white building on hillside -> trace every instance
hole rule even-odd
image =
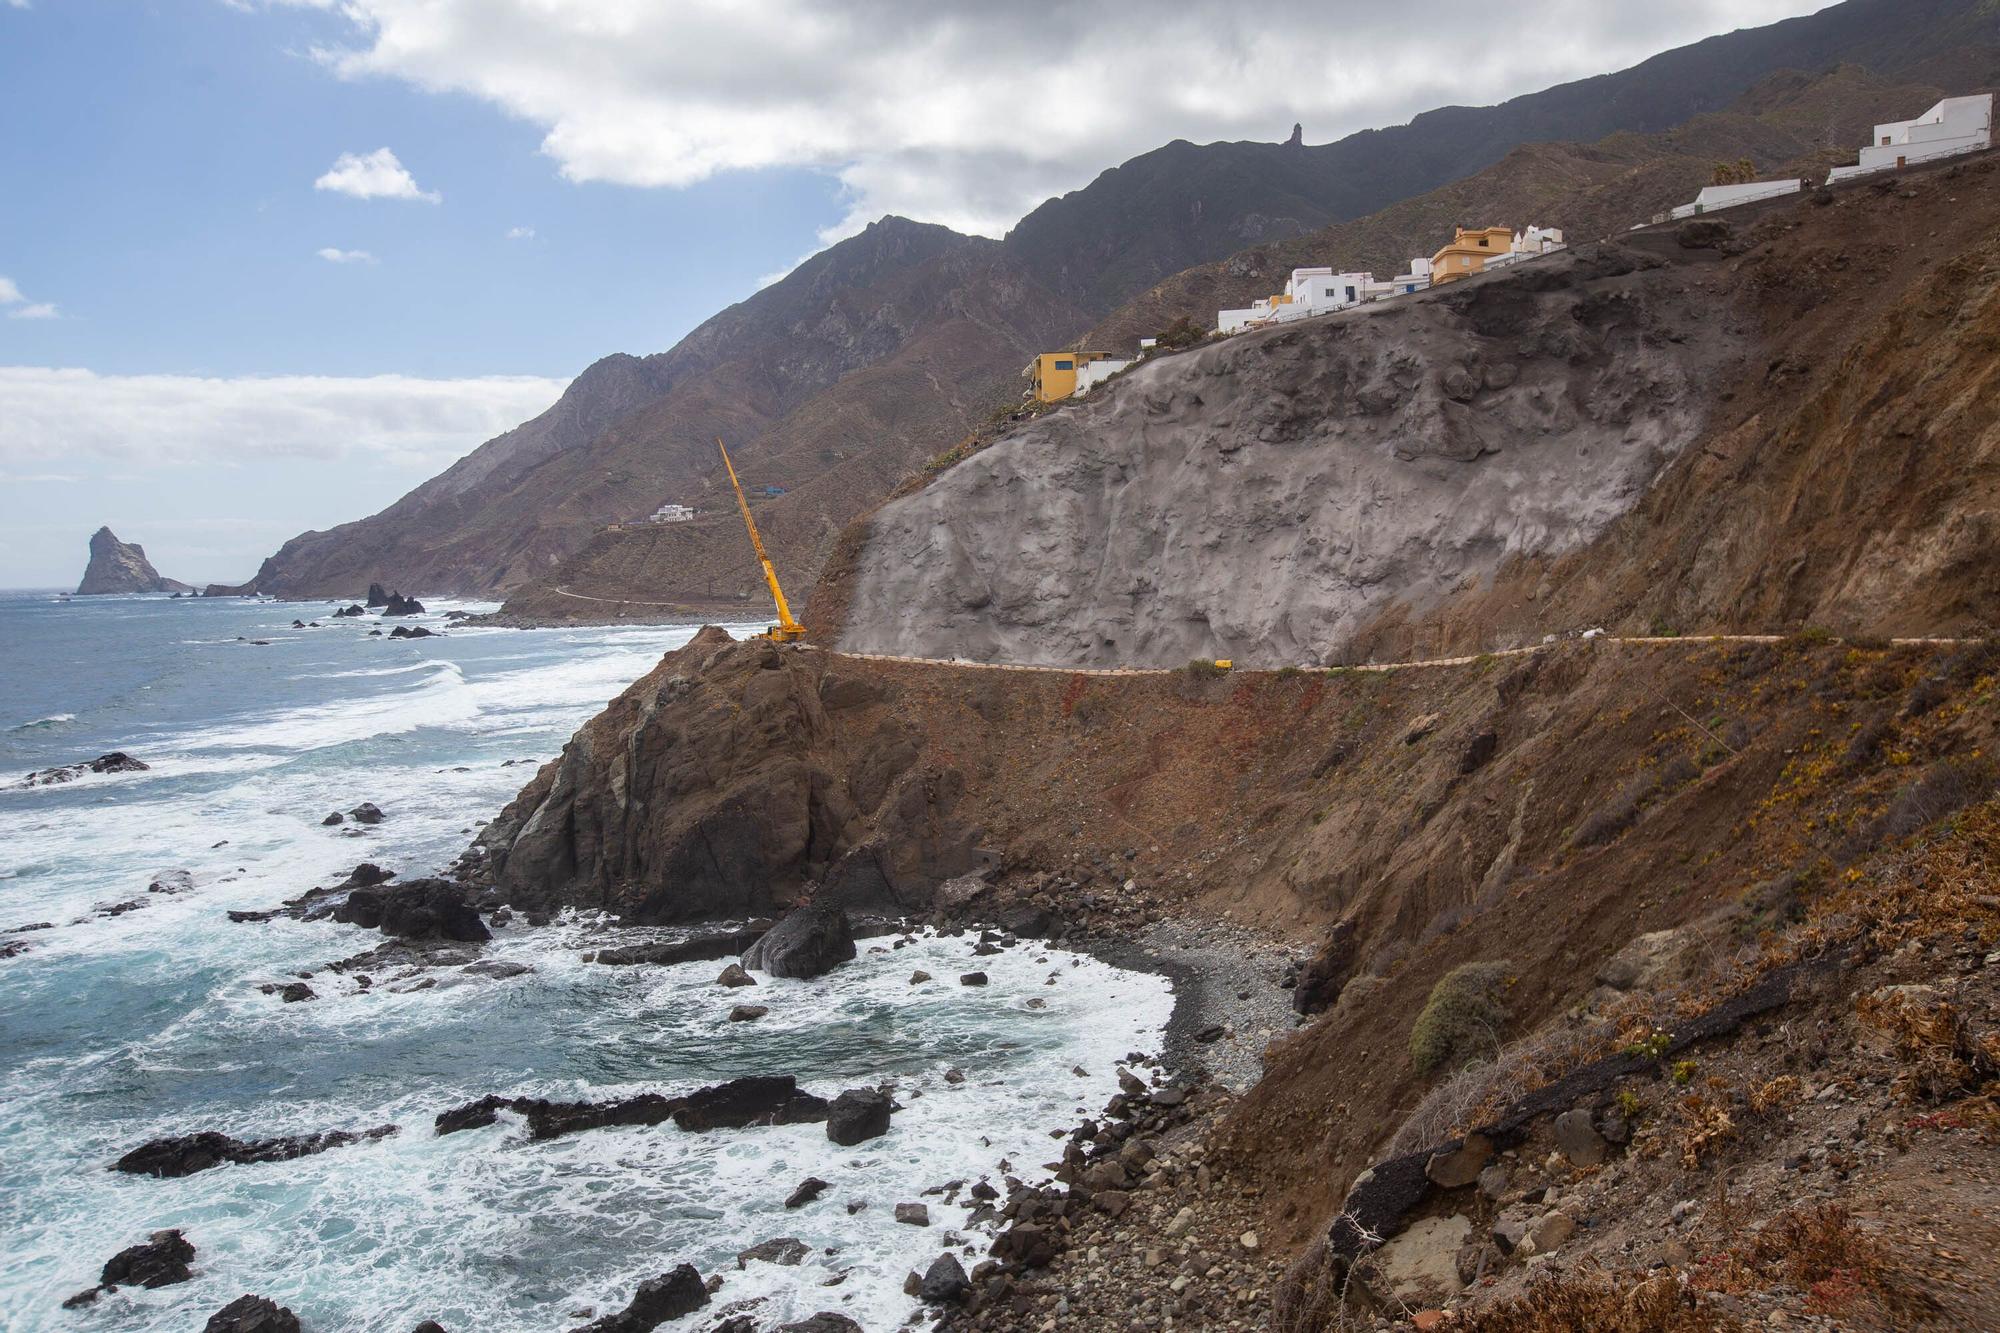
[[[1107,357],[1079,364],[1076,368],[1073,396],[1082,396],[1099,384],[1134,364],[1133,360]]]
[[[1522,231],[1514,234],[1505,252],[1486,256],[1481,271],[1521,262],[1566,249],[1564,234],[1561,229],[1530,225]]]
[[[1712,185],[1701,190],[1694,201],[1671,209],[1671,218],[1677,220],[1766,199],[1796,194],[1805,187],[1805,182],[1798,179],[1780,179],[1725,185]]]
[[[1988,149],[1992,146],[1993,94],[1943,99],[1915,120],[1875,125],[1872,144],[1861,149],[1856,165],[1834,168],[1827,178],[1827,185],[1877,171],[1892,170],[1958,154]]]
[[[655,523],[664,523],[688,521],[695,517],[695,510],[687,505],[669,502],[662,505],[649,517],[649,521]]]
[[[1429,261],[1423,257],[1410,260],[1410,271],[1387,280],[1378,280],[1369,272],[1336,272],[1330,267],[1301,268],[1293,270],[1283,293],[1257,300],[1248,308],[1218,311],[1218,332],[1227,334],[1268,323],[1282,323],[1340,311],[1370,301],[1423,290],[1429,286]]]

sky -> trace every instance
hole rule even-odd
[[[1411,11],[1366,0],[1069,4],[880,0],[0,0],[0,588],[73,585],[100,523],[144,546],[162,573],[192,582],[243,580],[289,536],[373,513],[481,442],[548,407],[568,380],[602,354],[662,351],[707,317],[886,212],[996,236],[1037,204],[1171,138],[1282,140],[1296,120],[1314,144],[1445,104],[1483,104],[1619,67],[1703,36],[1813,11],[1825,0],[1542,0],[1539,24],[1497,24],[1474,50],[1442,62],[1407,30]]]

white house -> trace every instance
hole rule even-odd
[[[1119,359],[1107,357],[1082,363],[1077,366],[1075,374],[1075,385],[1071,396],[1082,396],[1100,383],[1135,363],[1132,359]]]
[[[1561,229],[1530,225],[1525,230],[1514,234],[1506,252],[1485,258],[1482,269],[1492,269],[1520,262],[1565,249],[1564,235]]]
[[[1857,165],[1833,168],[1826,182],[1830,184],[1877,171],[1890,170],[1958,154],[1983,150],[1992,147],[1993,94],[1943,99],[1915,120],[1875,125],[1873,142],[1860,150]]]
[[[1335,272],[1330,266],[1294,269],[1282,294],[1257,300],[1248,308],[1218,311],[1218,331],[1226,335],[1266,323],[1282,323],[1340,311],[1370,301],[1424,290],[1430,285],[1429,260],[1421,257],[1410,260],[1409,271],[1386,280],[1378,280],[1369,272]]]
[[[1770,198],[1794,195],[1804,188],[1805,182],[1797,179],[1779,179],[1726,185],[1712,185],[1700,191],[1693,202],[1672,208],[1670,218],[1677,220]]]
[[[687,521],[695,517],[695,510],[687,505],[669,502],[662,505],[650,516],[649,521],[655,523],[663,523]]]

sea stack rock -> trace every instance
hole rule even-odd
[[[84,575],[77,589],[77,595],[160,592],[189,593],[195,591],[191,585],[163,577],[149,562],[140,544],[120,542],[108,527],[100,527],[89,540],[90,558]]]
[[[388,602],[389,594],[379,582],[371,582],[368,588],[365,605],[369,608],[378,608],[384,606]]]

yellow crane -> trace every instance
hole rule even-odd
[[[776,642],[792,642],[804,640],[806,629],[793,619],[773,566],[756,528],[744,493],[722,440],[718,437],[717,442],[751,540],[775,605],[778,623],[769,628],[764,637]]]

